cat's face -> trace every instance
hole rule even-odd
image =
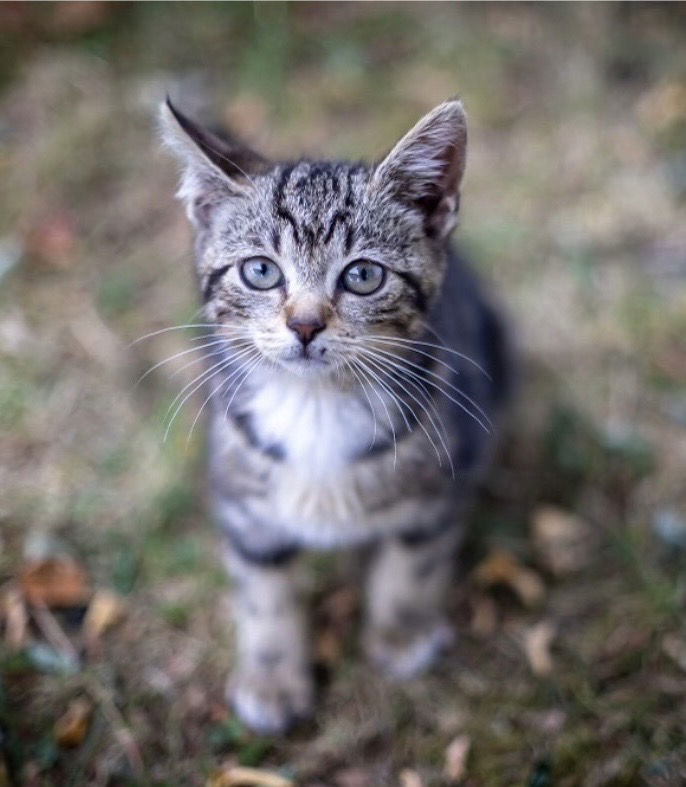
[[[464,116],[459,102],[446,102],[421,121],[377,167],[342,163],[302,161],[294,164],[271,164],[252,152],[201,129],[168,104],[163,114],[165,138],[181,156],[184,167],[180,192],[196,231],[196,263],[207,318],[221,326],[226,335],[235,337],[237,345],[255,349],[263,359],[299,375],[324,375],[345,372],[374,337],[411,337],[421,332],[425,314],[441,285],[446,262],[445,238],[455,222],[459,184],[464,165],[465,133]]]

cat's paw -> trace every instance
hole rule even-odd
[[[429,669],[455,640],[455,633],[453,628],[443,620],[427,623],[426,627],[417,628],[387,627],[368,627],[363,638],[363,646],[369,659],[389,676],[396,679],[406,679],[414,677]]]
[[[305,671],[292,666],[285,665],[277,670],[254,667],[237,670],[229,680],[227,687],[227,697],[241,721],[256,732],[264,734],[282,734],[297,721],[308,717],[312,714],[313,700],[313,681]]]

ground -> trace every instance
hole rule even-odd
[[[379,787],[383,785],[676,785],[686,783],[686,631],[684,625],[686,522],[686,17],[682,4],[123,4],[5,3],[0,9],[0,501],[0,574],[4,621],[0,686],[0,785],[229,785],[218,769],[238,763],[281,775],[304,787]],[[508,311],[520,358],[518,392],[494,470],[481,492],[450,603],[459,639],[436,672],[406,684],[387,684],[358,658],[359,601],[352,559],[323,554],[305,560],[315,627],[322,702],[316,719],[285,739],[260,739],[244,730],[220,700],[230,656],[229,597],[203,500],[203,429],[189,431],[201,398],[182,409],[164,441],[166,412],[193,370],[184,355],[135,382],[152,365],[191,346],[192,331],[168,331],[131,344],[145,334],[196,320],[188,227],[174,198],[174,164],[157,149],[154,107],[167,90],[189,111],[209,111],[271,155],[379,156],[422,113],[455,92],[463,96],[470,119],[470,155],[458,238]],[[83,637],[82,619],[92,591],[63,608],[26,602],[32,567],[64,553],[102,600],[112,590],[124,617],[106,615],[96,638]],[[62,716],[86,708],[69,739]]]

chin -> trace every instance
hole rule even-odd
[[[298,357],[294,358],[283,359],[281,363],[283,367],[293,374],[299,377],[309,378],[322,377],[330,375],[334,368],[331,364],[322,360],[308,357]]]

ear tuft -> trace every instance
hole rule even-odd
[[[185,203],[189,217],[197,227],[205,227],[214,208],[228,197],[240,195],[250,187],[252,175],[264,170],[269,166],[268,161],[234,138],[214,133],[196,123],[182,113],[168,96],[160,108],[159,124],[162,142],[175,155],[181,166],[181,179],[177,196]]]
[[[442,103],[420,120],[396,145],[376,169],[370,185],[372,189],[384,192],[402,201],[419,207],[425,213],[427,233],[439,237],[447,236],[456,223],[459,203],[459,190],[465,167],[467,135],[466,117],[461,101],[454,99]]]

